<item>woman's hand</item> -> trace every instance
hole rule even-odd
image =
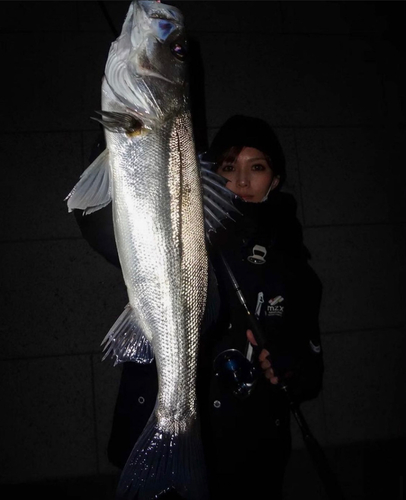
[[[263,371],[266,378],[269,379],[271,384],[275,385],[279,383],[279,379],[274,373],[271,363],[268,358],[270,354],[268,350],[264,349],[260,352],[258,359],[260,363],[261,368]],[[251,330],[247,330],[246,335],[247,333],[247,338],[252,345],[256,346],[258,345]]]

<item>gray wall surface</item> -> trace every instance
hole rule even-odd
[[[366,498],[364,454],[340,461],[346,450],[358,445],[358,450],[373,443],[390,443],[404,437],[405,213],[405,4],[401,2],[244,2],[193,1],[172,3],[182,8],[191,37],[199,44],[204,72],[204,106],[200,111],[206,122],[209,139],[230,115],[240,113],[264,118],[273,126],[286,154],[288,179],[284,189],[295,196],[312,265],[325,287],[320,318],[325,362],[324,390],[316,400],[305,403],[302,408],[317,439],[330,453],[348,498]],[[1,198],[1,282],[2,296],[0,384],[2,405],[0,433],[0,482],[5,485],[116,473],[105,454],[121,369],[102,361],[100,342],[127,302],[121,274],[85,243],[72,214],[68,214],[64,199],[88,163],[91,148],[100,130],[90,118],[100,107],[100,86],[109,47],[115,38],[98,1],[45,2],[0,2],[0,35],[2,50],[2,80],[0,133],[2,166]],[[130,2],[103,2],[115,29],[119,31]],[[294,450],[304,449],[297,426],[292,422]],[[289,498],[300,498],[300,484],[296,496],[292,486]],[[323,498],[320,490],[313,490],[311,498]],[[384,463],[392,457],[379,456]]]

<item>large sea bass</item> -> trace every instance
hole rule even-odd
[[[128,361],[149,362],[154,354],[157,363],[159,387],[155,409],[143,433],[136,444],[127,462],[119,483],[117,497],[149,499],[172,487],[188,500],[206,498],[206,489],[202,448],[199,436],[195,384],[200,327],[205,308],[208,282],[208,261],[206,253],[201,179],[196,157],[186,90],[185,41],[182,15],[176,8],[153,1],[136,1],[131,4],[119,38],[111,44],[102,85],[102,108],[100,121],[104,124],[107,148],[84,173],[68,197],[69,210],[79,208],[90,214],[112,202],[114,228],[118,253],[129,298],[128,306],[107,335],[108,352],[115,356],[117,362]]]

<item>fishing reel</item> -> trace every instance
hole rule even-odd
[[[214,360],[214,371],[215,375],[225,387],[233,393],[237,398],[242,400],[249,397],[257,382],[260,372],[259,368],[250,361],[239,351],[235,349],[229,349],[220,353]]]

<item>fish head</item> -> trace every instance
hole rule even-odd
[[[155,1],[142,1],[133,3],[134,7],[133,23],[134,27],[131,34],[133,48],[129,62],[133,74],[137,77],[150,77],[163,80],[174,85],[184,86],[186,78],[185,66],[186,50],[186,39],[182,15],[178,9]]]
[[[106,66],[105,77],[109,90],[121,104],[140,118],[161,119],[168,114],[178,110],[182,104],[186,94],[187,80],[186,62],[187,44],[182,13],[175,7],[166,5],[156,1],[140,1],[132,1],[123,25],[121,34],[117,40],[112,44]]]

